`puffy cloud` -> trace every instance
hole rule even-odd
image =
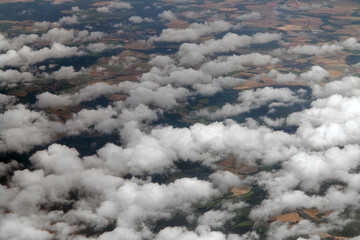
[[[39,41],[39,36],[36,34],[21,34],[13,38],[9,39],[4,36],[5,35],[0,34],[0,50],[8,50],[12,49],[13,50],[17,50],[21,48],[26,44],[32,43],[37,41],[38,39]]]
[[[235,217],[237,215],[233,212],[231,213],[226,211],[216,210],[210,210],[199,217],[198,222],[199,225],[204,225],[209,226],[212,228],[218,228],[222,227],[225,223]]]
[[[13,96],[6,95],[4,94],[0,94],[0,110],[3,110],[5,107],[13,105],[16,101],[16,98]]]
[[[281,5],[280,8],[281,9],[289,10],[294,11],[301,10],[299,11],[310,10],[322,8],[325,8],[327,6],[326,3],[314,3],[312,4],[308,4],[295,7],[293,7],[286,5]]]
[[[129,3],[119,2],[112,1],[105,6],[97,8],[96,10],[101,13],[110,13],[118,9],[131,9],[132,7],[133,6]]]
[[[0,134],[1,138],[0,143],[0,151],[3,152],[7,151],[26,152],[36,145],[40,145],[48,143],[55,138],[56,134],[63,131],[60,123],[50,121],[44,113],[28,110],[24,105],[18,104],[0,115]]]
[[[53,73],[52,72],[52,77],[57,80],[61,80],[66,79],[68,80],[77,76],[82,73],[80,72],[76,72],[73,66],[68,67],[62,66],[59,70]]]
[[[306,139],[307,143],[316,148],[321,148],[355,143],[359,140],[358,136],[359,114],[358,108],[356,108],[360,101],[359,97],[352,97],[350,98],[339,95],[333,95],[327,98],[317,100],[312,103],[312,107],[301,112],[291,114],[287,119],[287,123],[290,124],[298,125],[297,133],[304,139]]]
[[[153,22],[153,19],[147,17],[143,18],[139,16],[131,16],[129,19],[130,22],[138,24],[144,22]]]
[[[312,90],[312,94],[316,97],[328,97],[335,94],[339,94],[343,96],[349,96],[347,97],[356,96],[360,96],[360,78],[354,76],[350,76],[348,77],[344,77],[343,79],[332,81],[327,83],[323,86],[321,86],[317,84],[311,86]]]
[[[315,82],[315,83],[323,81],[325,78],[329,76],[329,74],[326,70],[319,66],[312,66],[311,70],[307,72],[300,74],[300,79],[304,81],[311,82]]]
[[[343,47],[351,50],[359,50],[360,48],[360,44],[356,38],[352,37],[351,37],[347,39],[342,42]]]
[[[172,20],[176,19],[176,15],[170,10],[166,10],[164,11],[157,16],[163,20],[171,21]]]
[[[86,30],[81,30],[83,31],[76,32],[73,30],[68,30],[61,28],[53,28],[48,31],[48,32],[41,35],[41,40],[44,41],[48,41],[61,43],[72,42],[83,41],[81,42],[88,41],[99,40],[105,36],[105,34],[101,32],[95,31],[97,32],[90,32]]]
[[[211,119],[227,118],[228,117],[237,115],[265,105],[267,105],[271,108],[282,106],[292,105],[295,103],[300,103],[305,101],[298,97],[295,92],[292,91],[287,88],[278,88],[266,87],[264,88],[259,88],[255,90],[247,90],[239,93],[238,101],[241,103],[235,104],[231,104],[227,103],[219,109],[211,112],[207,109],[202,109],[194,112],[195,116],[207,117]]]
[[[291,47],[288,49],[288,53],[295,54],[314,55],[332,55],[342,50],[344,48],[343,47],[336,44],[332,44],[332,45],[325,43],[327,44],[319,45],[321,46],[313,45],[306,45]]]
[[[150,64],[153,66],[160,67],[158,68],[163,68],[174,63],[174,61],[171,57],[167,56],[159,55],[155,57],[150,60],[149,63]]]
[[[196,229],[195,232],[189,231],[184,227],[168,227],[160,231],[157,235],[155,239],[158,240],[167,240],[165,239],[174,240],[198,240],[202,239],[223,240],[255,240],[259,239],[259,236],[253,232],[245,234],[241,236],[233,234],[226,235],[220,232],[213,231],[209,228],[205,226],[201,226]]]
[[[212,61],[207,62],[203,64],[200,68],[200,70],[213,75],[221,75],[235,71],[242,70],[244,65],[258,66],[270,64],[271,65],[276,64],[280,60],[269,55],[264,55],[257,53],[250,53],[252,54],[247,54],[239,56],[235,55],[227,57],[220,57]]]
[[[20,72],[17,70],[7,69],[9,70],[2,71],[4,70],[0,70],[0,86],[8,86],[8,87],[20,82],[29,82],[33,80],[34,78],[33,74],[29,72]]]
[[[214,184],[218,186],[219,189],[223,191],[227,191],[230,187],[239,187],[242,183],[240,177],[230,172],[226,171],[218,171],[214,173],[210,175],[209,174],[209,179],[211,179]]]
[[[309,84],[313,87],[314,83],[318,83],[325,80],[329,76],[329,72],[327,71],[323,68],[319,66],[312,66],[310,70],[306,72],[301,73],[300,76],[298,76],[292,73],[282,73],[275,69],[273,69],[269,72],[264,74],[260,74],[256,75],[253,79],[257,81],[261,80],[262,77],[265,77],[273,79],[278,83],[301,82],[308,82],[312,84]]]
[[[155,90],[147,89],[149,88],[140,87],[133,89],[129,91],[130,96],[126,99],[125,103],[131,106],[136,106],[140,104],[148,104],[168,110],[178,105],[178,101],[184,100],[189,94],[189,90],[181,87],[179,88],[175,88],[170,85],[166,85]]]
[[[78,51],[77,47],[71,47],[65,46],[59,43],[53,43],[50,48],[46,47],[39,50],[33,50],[29,47],[25,46],[16,51],[14,50],[10,50],[3,54],[0,54],[0,67],[9,66],[20,66],[33,64],[38,63],[51,58],[63,58],[73,56],[79,56],[83,54],[82,52]]]
[[[281,34],[275,33],[259,33],[252,36],[242,35],[242,36],[232,33],[228,33],[221,39],[216,40],[212,39],[204,42],[200,44],[189,43],[185,43],[181,45],[177,54],[180,60],[180,64],[187,65],[193,65],[201,63],[205,59],[205,55],[216,53],[220,53],[225,52],[234,51],[239,48],[248,46],[252,44],[263,44],[268,42],[277,41],[281,39]]]
[[[188,28],[182,29],[178,29],[170,28],[162,30],[160,36],[149,39],[155,41],[176,42],[193,41],[199,38],[199,37],[207,35],[213,33],[223,32],[235,27],[235,26],[229,23],[222,20],[218,20],[213,22],[207,22],[202,24],[200,23],[195,23],[191,24]]]
[[[250,12],[252,13],[240,15],[236,17],[237,20],[246,21],[251,21],[258,20],[262,18],[261,14],[257,12]]]
[[[81,102],[86,101],[90,101],[97,98],[102,95],[107,94],[115,93],[117,92],[121,92],[122,86],[118,85],[112,86],[104,82],[100,82],[86,87],[82,89],[78,92],[72,95],[65,94],[61,95],[55,95],[48,92],[40,93],[42,94],[37,95],[37,99],[36,106],[40,108],[49,108],[62,106],[75,105]]]
[[[57,23],[61,25],[68,25],[79,24],[78,17],[76,15],[72,15],[71,17],[69,16],[63,17],[60,19],[59,19]]]

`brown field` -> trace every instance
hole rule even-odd
[[[237,11],[239,9],[235,8],[220,8],[218,9],[219,11],[230,12]]]
[[[340,71],[331,69],[330,70],[326,70],[330,73],[330,77],[332,78],[336,78],[341,76],[344,74]]]
[[[237,196],[247,194],[250,190],[248,186],[244,185],[243,187],[239,187],[230,189],[230,190],[233,194],[233,196]]]
[[[116,94],[115,94],[111,96],[110,95],[109,100],[116,102],[114,101],[125,101],[127,97],[126,95]]]
[[[296,223],[304,219],[304,218],[301,217],[297,212],[293,212],[293,213],[286,214],[274,217],[269,220],[272,221],[278,221],[285,222]]]
[[[138,41],[136,42],[132,42],[125,45],[124,44],[124,48],[128,49],[139,50],[147,50],[151,48],[151,44],[147,43],[149,42],[142,41]]]
[[[138,75],[131,75],[127,76],[121,76],[116,78],[117,80],[122,81],[134,81],[138,80]]]
[[[99,7],[100,6],[104,6],[112,2],[113,1],[104,1],[100,2],[97,2],[89,5]]]
[[[187,28],[189,25],[188,21],[178,20],[174,20],[170,21],[171,22],[165,24],[168,28],[172,28],[183,29]]]
[[[276,27],[276,29],[286,31],[302,31],[302,27],[301,26],[293,25],[285,25],[281,27]]]
[[[257,167],[248,165],[244,163],[240,163],[236,161],[235,157],[231,154],[228,154],[227,158],[218,163],[218,167],[219,166],[225,170],[233,173],[238,175],[247,174],[253,173],[258,171],[258,169]]]
[[[332,211],[320,211],[316,209],[304,209],[303,212],[308,215],[308,216],[314,220],[319,220],[323,218],[323,217],[327,217],[331,212]]]

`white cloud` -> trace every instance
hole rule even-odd
[[[10,50],[3,54],[0,54],[0,67],[9,66],[21,66],[33,64],[38,63],[51,58],[61,58],[73,56],[79,56],[83,54],[82,52],[78,51],[77,47],[71,47],[65,46],[59,43],[53,43],[50,48],[46,47],[39,50],[33,50],[29,47],[25,46],[16,51],[14,50]]]
[[[160,36],[156,37],[150,38],[150,40],[157,41],[174,42],[178,42],[193,41],[197,39],[202,36],[208,35],[212,33],[224,32],[230,30],[231,28],[235,28],[235,26],[228,22],[222,20],[218,20],[213,22],[207,22],[202,24],[200,23],[195,23],[191,24],[188,28],[182,29],[169,28],[162,30]]]
[[[250,12],[252,13],[240,15],[236,17],[237,20],[246,21],[251,21],[258,20],[262,18],[261,14],[257,12]]]
[[[180,64],[187,65],[195,65],[200,63],[205,60],[205,56],[209,54],[220,53],[234,51],[239,48],[246,47],[252,44],[261,44],[274,41],[277,41],[281,39],[281,34],[273,33],[261,33],[250,36],[244,35],[240,36],[236,34],[232,33],[228,33],[221,39],[214,40],[214,39],[206,41],[200,44],[189,43],[185,43],[181,45],[177,54],[180,60]]]
[[[140,24],[138,23],[147,22],[153,22],[153,19],[147,17],[143,18],[139,16],[131,16],[128,20],[133,23]]]
[[[169,21],[174,20],[176,19],[176,15],[170,10],[164,10],[163,12],[158,15],[158,17],[162,19],[164,21]]]

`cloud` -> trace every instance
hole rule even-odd
[[[0,152],[14,151],[22,153],[28,151],[34,146],[48,143],[54,139],[55,139],[57,133],[59,133],[63,131],[60,123],[50,121],[46,115],[42,112],[31,111],[21,104],[19,104],[7,110],[0,115],[0,134],[1,138],[0,143]]]
[[[224,240],[255,240],[259,239],[259,236],[255,233],[253,232],[245,234],[241,236],[233,234],[229,234],[228,236],[220,232],[213,231],[212,232],[210,228],[203,226],[202,227],[198,227],[195,231],[189,231],[184,227],[169,227],[165,228],[159,232],[155,239],[158,240],[163,240],[167,239],[176,240],[186,240],[184,239],[193,240],[203,239]]]
[[[89,52],[100,52],[104,51],[108,49],[113,49],[121,47],[121,45],[108,45],[101,42],[99,43],[93,43],[89,44],[86,48]]]
[[[242,70],[244,65],[256,66],[265,65],[270,64],[268,65],[273,65],[279,62],[279,59],[271,57],[270,55],[264,55],[257,53],[249,53],[251,54],[239,55],[234,55],[226,57],[220,57],[212,61],[207,62],[203,64],[200,68],[200,70],[213,75],[221,75],[236,71]]]
[[[68,30],[61,28],[53,28],[48,31],[48,32],[41,35],[41,39],[39,40],[61,43],[73,42],[77,42],[82,41],[80,42],[92,41],[101,39],[106,35],[102,32],[97,31],[93,32],[90,32],[86,30],[84,30],[76,32],[73,30]]]
[[[342,42],[343,47],[351,50],[359,50],[360,48],[360,44],[356,38],[352,37],[351,37],[347,39]]]
[[[252,13],[240,15],[236,17],[237,20],[246,21],[253,21],[258,20],[262,18],[261,14],[257,12],[250,12]]]
[[[259,81],[264,77],[270,78],[274,80],[278,83],[300,82],[308,82],[312,86],[317,83],[324,81],[330,75],[328,71],[321,67],[316,65],[317,66],[312,66],[310,70],[302,73],[298,76],[293,73],[282,73],[275,69],[273,69],[269,72],[264,74],[259,74],[253,77],[254,80]]]
[[[102,7],[97,8],[96,10],[101,13],[110,13],[116,10],[121,9],[131,9],[132,7],[133,6],[129,3],[119,2],[115,2],[113,1]]]
[[[175,20],[176,19],[176,15],[170,10],[165,10],[157,16],[160,18],[162,18],[160,19],[164,21],[168,21]]]
[[[323,86],[316,84],[311,86],[312,90],[312,93],[315,97],[320,98],[328,97],[335,94],[339,94],[343,96],[349,96],[347,97],[356,96],[360,96],[360,90],[359,92],[360,84],[360,79],[357,77],[353,76],[349,76],[343,78],[339,80],[332,81],[327,83]]]
[[[288,53],[295,54],[314,55],[333,55],[343,49],[344,48],[336,44],[333,44],[331,45],[327,43],[319,46],[313,45],[306,45],[291,47],[288,49]]]
[[[2,110],[9,106],[13,105],[16,101],[16,98],[13,96],[6,95],[4,94],[0,94],[0,110]]]
[[[9,70],[2,71],[4,70],[0,70],[0,86],[11,87],[16,85],[17,83],[22,82],[31,82],[34,78],[33,74],[29,72],[20,72],[17,70],[7,69]]]
[[[63,17],[60,19],[59,19],[57,23],[61,25],[68,25],[79,24],[78,17],[76,15],[72,15],[71,17],[69,16]]]
[[[292,11],[299,11],[312,10],[322,8],[326,8],[327,6],[327,4],[325,3],[315,3],[311,4],[308,4],[295,7],[293,7],[286,5],[282,5],[278,8]]]
[[[150,40],[155,41],[174,42],[178,42],[193,41],[201,37],[209,34],[222,32],[230,30],[231,28],[235,28],[235,26],[228,22],[222,20],[218,20],[213,22],[199,23],[195,23],[191,24],[188,28],[182,29],[169,28],[162,30],[160,36],[156,37],[150,38]]]
[[[73,56],[79,56],[83,54],[82,52],[78,51],[78,47],[71,47],[65,46],[59,43],[53,43],[50,48],[46,47],[39,50],[33,50],[29,47],[25,46],[16,51],[14,50],[10,50],[3,54],[0,54],[0,67],[11,66],[24,66],[33,64],[38,63],[51,58],[63,58]]]
[[[359,123],[356,119],[358,118],[359,112],[356,107],[360,100],[359,97],[344,97],[340,95],[332,95],[330,97],[314,101],[311,108],[303,111],[291,114],[287,119],[287,124],[299,125],[297,131],[298,135],[304,139],[315,148],[322,148],[355,143],[359,140],[356,134],[358,132],[357,127]]]
[[[52,72],[52,77],[56,80],[62,80],[66,79],[68,80],[77,76],[81,74],[81,72],[76,72],[73,66],[68,67],[62,66],[59,70],[53,73]]]
[[[131,16],[128,20],[133,23],[140,24],[138,23],[147,22],[153,22],[153,19],[147,17],[143,18],[139,16]]]
[[[270,108],[275,108],[275,107],[292,105],[295,103],[300,103],[305,101],[297,96],[296,97],[296,93],[287,88],[278,88],[266,87],[264,88],[259,88],[255,90],[247,90],[239,93],[238,101],[241,103],[233,104],[227,103],[219,109],[211,112],[207,109],[196,110],[193,114],[196,116],[204,117],[212,119],[220,119],[238,115],[266,105]]]
[[[268,42],[277,41],[281,39],[281,34],[273,33],[275,34],[267,33],[261,33],[250,36],[244,35],[240,36],[236,34],[232,33],[228,33],[221,39],[213,40],[208,40],[200,44],[189,43],[185,43],[181,45],[177,54],[182,65],[195,65],[200,63],[205,60],[205,55],[234,51],[239,48],[246,47],[252,44],[263,44]]]

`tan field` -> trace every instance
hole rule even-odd
[[[188,21],[178,20],[174,20],[170,21],[171,22],[165,24],[168,28],[172,28],[183,29],[187,28],[189,25]]]
[[[151,44],[147,43],[149,42],[142,41],[138,41],[136,42],[132,42],[125,45],[124,44],[124,48],[128,49],[137,50],[147,50],[151,48]]]
[[[301,26],[293,25],[285,25],[281,27],[276,27],[276,29],[286,31],[302,31],[302,27]]]
[[[274,217],[269,220],[274,221],[278,221],[285,222],[296,223],[304,219],[304,218],[301,217],[297,212],[293,212],[293,213],[286,214]]]
[[[127,97],[126,95],[115,94],[111,96],[110,95],[109,100],[116,102],[114,101],[125,101]]]
[[[249,186],[244,185],[243,187],[239,188],[233,188],[230,190],[233,194],[233,196],[238,196],[246,194],[251,190],[247,187]]]
[[[305,209],[302,211],[314,220],[319,220],[323,218],[328,216],[331,212],[332,211],[320,211],[316,209]]]
[[[100,2],[97,2],[89,5],[99,7],[100,6],[104,6],[112,2],[113,1],[104,1]]]

